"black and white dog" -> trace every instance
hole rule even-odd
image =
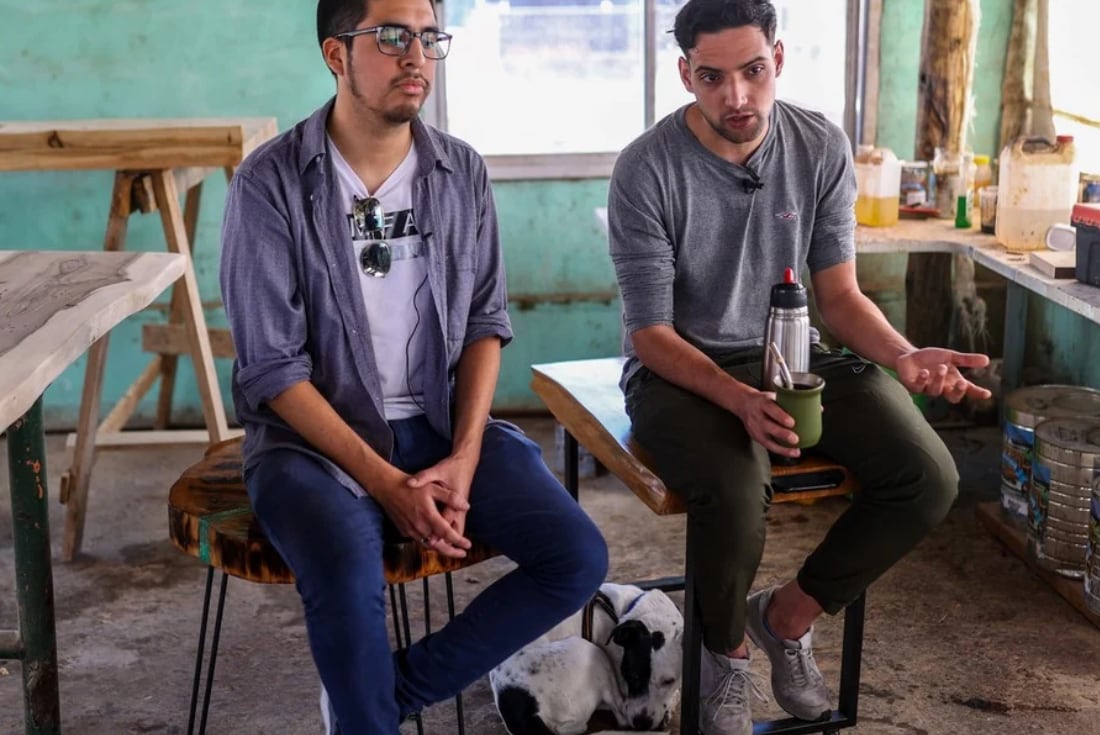
[[[683,616],[673,602],[661,590],[643,590],[635,586],[606,583],[586,607],[504,661],[489,673],[496,706],[511,735],[572,735],[583,732],[596,709],[610,710],[621,727],[640,731],[667,728],[679,696],[682,655]]]

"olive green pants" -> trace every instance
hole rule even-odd
[[[878,367],[859,358],[814,347],[810,370],[824,378],[822,439],[814,450],[846,466],[859,481],[860,490],[814,551],[805,560],[797,578],[803,590],[832,615],[840,611],[919,542],[946,516],[957,494],[958,474],[952,455],[915,406],[905,388]],[[706,646],[713,651],[731,651],[744,639],[746,600],[762,556],[765,539],[765,515],[772,497],[769,457],[763,447],[751,440],[738,417],[642,368],[628,383],[625,401],[636,439],[651,453],[662,481],[685,500],[693,543],[694,575]],[[727,373],[752,386],[760,385],[761,350],[739,351],[715,360]]]

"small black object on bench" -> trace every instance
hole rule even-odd
[[[633,440],[619,383],[624,358],[618,357],[532,365],[532,388],[565,430],[564,472],[566,489],[576,498],[579,490],[578,447],[582,446],[644,502],[657,515],[672,515],[686,512],[680,497],[669,491],[653,470],[645,450]],[[813,722],[791,719],[755,723],[754,735],[800,735],[804,733],[834,734],[856,724],[865,602],[863,595],[845,610],[838,708],[825,720]],[[689,539],[683,576],[636,582],[639,586],[667,590],[684,590],[684,611],[685,625],[680,728],[681,735],[698,735],[699,667],[702,632],[696,608]],[[850,493],[856,484],[845,467],[811,453],[796,465],[772,465],[774,503],[811,500]]]

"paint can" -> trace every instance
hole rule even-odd
[[[1031,468],[1031,480],[1028,498],[1028,549],[1040,567],[1070,578],[1084,578],[1093,493],[1100,487],[1100,418],[1054,418],[1040,422],[1034,429],[1035,442]]]
[[[1089,528],[1086,552],[1084,584],[1084,598],[1087,609],[1100,616],[1100,489],[1094,489],[1091,495]]]
[[[1039,385],[1020,388],[1009,393],[1005,400],[1005,418],[1001,466],[1001,504],[1004,514],[1018,526],[1024,527],[1028,514],[1028,490],[1034,441],[1034,426],[1049,418],[1088,416],[1100,417],[1100,391],[1079,386],[1061,385]]]

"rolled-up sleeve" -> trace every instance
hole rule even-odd
[[[505,271],[495,204],[487,170],[482,165],[478,169],[478,179],[475,185],[481,205],[477,227],[477,257],[473,289],[463,342],[464,346],[484,338],[494,336],[499,337],[503,346],[511,341],[513,334],[507,308],[508,300]]]
[[[237,353],[235,379],[247,404],[254,410],[295,384],[311,379],[312,361],[305,349],[308,330],[303,298],[298,279],[291,228],[283,207],[277,206],[278,195],[249,177],[246,172],[237,172],[229,186],[223,223],[220,271],[220,285],[232,339]]]
[[[624,155],[617,162],[610,181],[608,207],[609,251],[616,273],[623,305],[624,327],[628,334],[647,327],[674,324],[674,300],[675,258],[673,246],[660,215],[660,197],[658,185],[651,169]]]

